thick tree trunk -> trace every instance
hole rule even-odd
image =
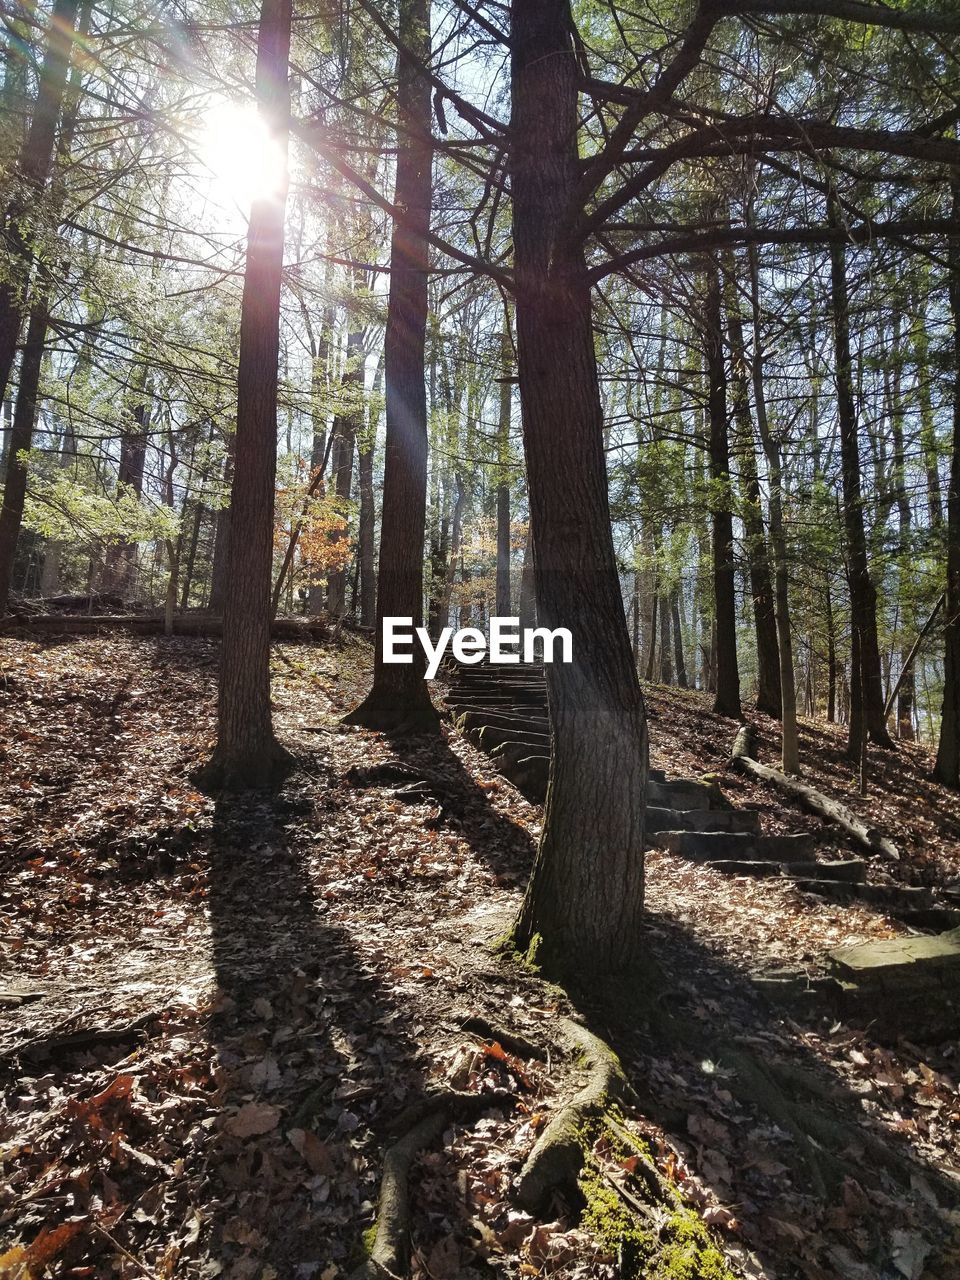
[[[643,833],[647,762],[647,732],[643,702],[633,663],[611,533],[601,407],[591,319],[591,295],[581,251],[563,234],[580,173],[576,144],[578,71],[567,0],[515,0],[512,9],[512,82],[513,96],[511,170],[516,281],[516,312],[522,416],[534,542],[538,613],[541,626],[569,628],[573,641],[573,662],[546,665],[552,756],[541,840],[516,929],[516,941],[549,967],[580,975],[624,968],[640,955],[643,900]]]
[[[277,444],[277,405],[280,303],[286,194],[285,182],[281,191],[254,200],[250,215],[241,313],[236,436],[230,522],[231,529],[219,683],[218,738],[213,757],[200,775],[205,786],[238,788],[272,785],[289,766],[290,758],[275,740],[272,724],[269,671],[274,515]],[[262,0],[255,83],[262,118],[285,156],[289,130],[290,96],[288,77],[292,0]]]
[[[0,284],[0,401],[5,395],[13,364],[22,320],[27,308],[28,287],[33,251],[30,234],[26,224],[34,212],[52,170],[59,119],[66,89],[78,10],[78,0],[55,0],[47,28],[46,47],[40,72],[37,98],[29,129],[18,157],[14,175],[17,186],[4,214],[2,230],[3,245],[7,262],[4,281]]]
[[[954,339],[952,454],[947,496],[947,579],[945,601],[944,653],[944,692],[940,733],[934,776],[948,786],[960,788],[960,182],[955,182],[953,189],[953,215],[957,229],[950,243],[950,301]]]
[[[712,542],[715,613],[717,633],[717,684],[713,710],[719,714],[739,719],[742,715],[736,639],[736,572],[734,551],[732,503],[730,489],[728,421],[723,340],[721,283],[719,268],[714,263],[707,272],[704,314],[704,336],[707,360],[710,470],[712,485]]]
[[[428,441],[424,354],[428,304],[428,242],[432,189],[431,86],[420,67],[430,62],[430,9],[428,0],[400,0],[397,73],[398,149],[394,203],[407,212],[403,223],[394,221],[391,248],[391,270],[384,352],[386,395],[386,432],[373,689],[345,721],[389,732],[435,730],[439,720],[430,698],[422,647],[414,644],[412,664],[386,664],[383,659],[383,619],[390,616],[410,617],[416,627],[423,622],[423,575],[427,485]]]
[[[851,601],[851,623],[855,638],[854,648],[860,671],[851,673],[852,698],[861,702],[863,728],[873,742],[883,746],[892,746],[885,722],[882,675],[877,627],[877,594],[869,569],[863,511],[857,419],[854,399],[849,327],[849,307],[844,244],[838,240],[830,243],[831,293],[833,312],[837,402],[840,440],[844,527]],[[860,718],[852,716],[848,749],[851,759],[860,760],[861,744],[855,733],[859,731]],[[833,197],[828,200],[829,222],[836,228],[842,226]]]
[[[28,325],[21,364],[19,385],[10,437],[9,456],[0,511],[0,614],[6,610],[12,581],[13,570],[25,502],[27,482],[27,465],[19,455],[30,449],[37,414],[38,396],[48,322],[46,299],[44,295],[32,311]]]

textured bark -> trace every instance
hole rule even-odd
[[[643,900],[643,829],[647,766],[647,732],[643,702],[633,663],[611,533],[601,407],[591,319],[591,295],[581,249],[563,234],[580,173],[576,147],[578,72],[567,0],[515,0],[512,9],[512,149],[510,155],[516,276],[516,317],[523,431],[534,542],[538,614],[541,625],[571,629],[574,661],[546,665],[552,753],[541,840],[515,933],[518,946],[531,947],[546,966],[580,975],[626,967],[640,955]]]
[[[837,403],[840,437],[843,513],[851,604],[851,623],[858,669],[851,672],[851,692],[854,703],[861,700],[863,729],[876,744],[892,746],[886,726],[877,624],[877,594],[869,569],[863,511],[857,419],[854,397],[849,327],[849,308],[844,245],[840,242],[831,242],[830,251]],[[848,751],[852,759],[860,759],[859,720],[852,715]],[[830,225],[839,226],[841,218],[832,197],[828,202]]]
[[[231,528],[219,682],[218,737],[213,757],[200,776],[206,786],[233,788],[272,785],[289,766],[289,758],[276,741],[272,725],[269,672],[274,509],[276,470],[280,292],[284,242],[285,192],[254,201],[250,215],[241,311],[237,416],[230,524]],[[277,144],[286,152],[290,106],[288,75],[292,0],[263,0],[258,41],[256,88],[260,111]]]
[[[383,660],[382,631],[385,616],[411,617],[415,627],[423,622],[423,574],[428,466],[428,438],[424,355],[427,317],[428,247],[432,189],[431,84],[421,68],[430,61],[430,11],[428,0],[400,0],[397,75],[398,145],[394,204],[407,212],[403,222],[393,222],[390,282],[384,352],[386,399],[386,430],[373,689],[345,721],[389,732],[435,730],[439,721],[430,699],[422,647],[414,644],[412,664],[386,664]]]
[[[15,167],[16,190],[4,213],[2,232],[3,246],[7,260],[8,279],[0,284],[0,401],[4,397],[12,368],[22,320],[28,305],[28,288],[33,252],[27,221],[50,176],[54,159],[57,130],[66,89],[78,10],[78,0],[55,0],[47,30],[44,58],[40,71],[38,93],[30,125]]]
[[[712,709],[719,714],[739,719],[742,714],[736,640],[736,572],[734,552],[732,502],[730,489],[728,419],[723,341],[721,284],[719,268],[713,264],[707,273],[704,312],[704,333],[707,361],[710,471],[712,484],[711,500],[713,573],[717,643],[716,693]]]
[[[947,580],[945,602],[944,652],[944,692],[940,733],[934,776],[950,787],[960,788],[960,181],[953,186],[953,213],[957,230],[950,243],[950,302],[954,336],[953,417],[951,464],[947,496]]]

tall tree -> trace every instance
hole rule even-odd
[[[543,961],[570,972],[608,971],[631,963],[640,953],[643,900],[643,834],[647,765],[647,731],[644,707],[631,652],[611,532],[601,406],[591,318],[591,291],[580,242],[567,233],[582,166],[576,149],[579,73],[568,0],[514,0],[511,11],[512,129],[511,172],[519,379],[532,528],[539,625],[571,630],[574,661],[546,666],[552,753],[541,841],[515,932],[520,947],[536,947]]]
[[[950,269],[949,290],[953,337],[953,388],[951,462],[947,496],[947,576],[944,639],[944,690],[939,741],[934,773],[937,779],[951,787],[960,788],[960,182],[955,179],[952,188],[952,210],[956,230],[950,241],[949,265]]]
[[[7,260],[4,278],[0,282],[0,402],[4,397],[13,364],[21,323],[27,307],[29,277],[35,249],[27,223],[37,214],[39,201],[52,169],[62,105],[66,90],[78,10],[78,0],[55,0],[46,32],[46,41],[36,101],[30,124],[14,169],[15,189],[3,215],[2,234]]]
[[[877,594],[869,566],[863,508],[859,442],[850,341],[849,299],[845,249],[842,239],[836,238],[830,241],[831,293],[833,316],[836,392],[840,439],[843,509],[852,628],[851,689],[852,709],[848,748],[851,758],[860,759],[863,733],[879,745],[892,746],[886,726],[877,621]],[[843,227],[835,195],[828,195],[828,221],[837,232]]]
[[[293,0],[263,0],[259,26],[256,69],[256,92],[261,119],[283,158],[283,175],[273,192],[257,194],[250,212],[241,313],[236,432],[218,705],[218,735],[214,754],[199,776],[206,787],[235,789],[272,785],[289,767],[292,760],[273,735],[269,673],[274,514],[276,480],[279,325],[287,185],[286,162],[290,117],[288,72]]]
[[[708,412],[711,495],[713,573],[717,635],[717,680],[714,709],[717,713],[738,719],[742,716],[736,633],[736,569],[734,553],[732,500],[729,464],[729,427],[727,406],[722,314],[722,292],[719,266],[714,260],[707,269],[704,311],[704,335],[708,384]]]
[[[429,694],[422,648],[414,644],[411,664],[388,664],[383,661],[383,620],[388,617],[410,617],[416,627],[423,622],[423,569],[428,469],[428,432],[424,357],[428,306],[428,245],[432,192],[431,84],[426,70],[430,60],[430,9],[428,0],[400,0],[398,19],[397,100],[397,155],[394,205],[405,213],[394,220],[391,245],[391,268],[384,350],[386,429],[376,624],[376,646],[373,685],[365,699],[344,720],[391,733],[435,730],[439,720]]]

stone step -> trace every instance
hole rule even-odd
[[[549,754],[550,746],[549,739],[544,735],[538,735],[529,731],[518,731],[495,725],[486,724],[481,727],[475,727],[467,730],[467,736],[479,747],[486,752],[492,754],[494,750],[508,744],[519,746],[523,749],[523,755],[538,754]]]
[[[465,731],[490,725],[506,729],[527,730],[537,733],[548,734],[549,730],[548,722],[544,719],[512,715],[491,710],[475,711],[471,710],[457,716],[456,724]]]
[[[724,859],[706,862],[704,866],[725,874],[743,876],[754,878],[765,878],[778,877],[780,873],[780,866],[774,862],[754,861],[746,859]]]
[[[660,832],[651,836],[651,843],[693,861],[711,861],[738,858],[756,862],[761,861],[780,862],[787,859],[793,860],[813,854],[815,847],[815,838],[807,834],[780,836],[761,836],[745,832],[713,831],[706,832],[682,830]]]
[[[549,771],[549,757],[532,755],[512,762],[501,771],[531,802],[542,803],[545,798]]]
[[[781,863],[782,873],[792,879],[808,882],[815,881],[828,881],[850,883],[862,883],[866,881],[867,864],[861,859],[848,859],[822,862],[814,861]]]
[[[759,830],[759,813],[748,810],[697,810],[685,811],[648,805],[646,812],[646,830],[650,834],[665,831],[723,831],[758,834]]]
[[[716,795],[716,789],[708,785],[690,780],[670,780],[662,782],[651,780],[648,785],[648,804],[685,811],[706,810],[712,808]]]
[[[815,892],[839,902],[860,901],[883,908],[895,915],[901,911],[920,910],[932,907],[934,901],[932,891],[924,887],[881,884],[835,882],[827,888],[809,888],[809,882],[797,880],[797,889]]]

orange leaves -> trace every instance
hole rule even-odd
[[[16,1246],[0,1255],[0,1280],[33,1280],[41,1275],[51,1262],[55,1260],[84,1227],[83,1220],[76,1220],[51,1228],[43,1227],[29,1246]]]

